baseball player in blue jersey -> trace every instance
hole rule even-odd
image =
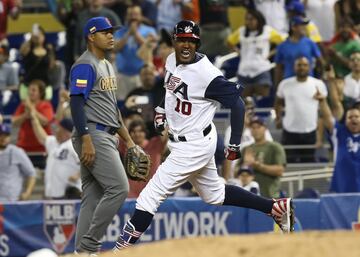
[[[159,167],[155,174],[141,193],[137,199],[135,212],[131,218],[124,226],[123,230],[116,243],[114,251],[120,250],[134,244],[149,226],[160,204],[182,184],[189,180],[204,202],[215,205],[230,205],[255,209],[272,216],[283,231],[288,232],[293,231],[294,215],[290,198],[274,200],[255,195],[239,187],[223,184],[218,176],[214,159],[217,138],[216,129],[212,121],[216,110],[216,101],[231,110],[231,137],[229,146],[225,150],[226,159],[233,160],[240,158],[240,141],[243,129],[244,115],[244,103],[240,97],[241,89],[240,85],[226,80],[219,69],[213,66],[206,56],[195,51],[200,47],[200,31],[198,25],[191,21],[181,21],[174,27],[173,38],[175,52],[168,57],[165,66],[166,70],[165,81],[166,93],[162,105],[156,108],[155,126],[159,131],[168,125],[170,155]]]
[[[108,19],[104,17],[96,17],[89,19],[84,29],[84,36],[87,40],[87,49],[72,66],[70,74],[70,105],[75,127],[72,140],[75,149],[80,158],[81,164],[81,176],[83,193],[80,211],[77,224],[76,237],[76,252],[94,255],[101,247],[100,241],[112,219],[128,195],[128,180],[117,149],[118,143],[117,133],[124,140],[128,148],[135,146],[127,130],[122,124],[122,119],[117,106],[115,91],[117,87],[113,67],[105,58],[106,52],[112,50],[114,46],[113,32],[116,28],[112,26]]]

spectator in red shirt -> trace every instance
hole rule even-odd
[[[17,108],[12,118],[12,125],[20,127],[19,129],[17,145],[22,148],[27,152],[45,152],[44,146],[38,142],[34,133],[32,127],[30,120],[31,116],[30,115],[31,111],[34,110],[41,124],[44,128],[47,134],[51,134],[51,129],[50,125],[54,117],[54,112],[52,106],[50,102],[45,100],[45,90],[46,86],[44,82],[40,80],[34,80],[30,82],[28,90],[28,96]],[[33,162],[35,166],[37,166],[41,168],[44,164],[42,159],[36,160],[36,162],[34,158],[30,157]],[[37,164],[37,160],[41,162]]]
[[[133,120],[130,124],[128,129],[131,137],[135,144],[136,144],[143,148],[146,153],[150,155],[151,161],[150,175],[149,176],[148,181],[144,182],[140,181],[134,181],[129,179],[129,184],[130,188],[128,196],[130,198],[137,198],[142,190],[146,185],[147,183],[155,173],[158,167],[161,163],[163,153],[166,147],[167,139],[167,133],[163,136],[155,136],[148,140],[146,137],[146,126],[143,120]],[[119,151],[121,156],[124,156],[126,149],[125,145],[121,142],[119,146]]]
[[[0,3],[0,42],[2,41],[6,41],[7,33],[7,17],[9,14],[12,19],[17,19],[19,15],[22,4],[22,0],[1,0]]]

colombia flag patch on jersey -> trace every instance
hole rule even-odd
[[[76,87],[78,87],[85,88],[87,85],[87,80],[77,79],[76,82]]]

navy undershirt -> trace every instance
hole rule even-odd
[[[236,83],[228,81],[224,76],[218,76],[212,80],[207,88],[205,93],[205,97],[211,99],[215,100],[221,103],[225,107],[231,109],[230,125],[231,123],[231,131],[230,144],[240,145],[240,142],[244,124],[245,106],[243,101],[240,96],[243,88],[242,86]]]
[[[71,95],[70,100],[70,107],[73,119],[74,125],[78,134],[81,136],[89,133],[88,131],[88,127],[86,126],[87,122],[87,119],[84,112],[85,100],[84,95],[80,94],[81,95]]]

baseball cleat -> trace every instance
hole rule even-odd
[[[99,255],[95,253],[91,253],[79,252],[75,250],[74,253],[74,255],[84,256],[85,257],[85,256],[92,257],[96,257]]]
[[[140,237],[142,233],[135,230],[135,226],[128,220],[125,224],[123,229],[123,233],[120,235],[116,242],[116,244],[114,248],[113,247],[113,252],[117,252],[121,250],[129,247],[133,245]]]
[[[283,198],[279,199],[273,199],[274,203],[271,211],[271,215],[274,220],[276,223],[284,233],[290,233],[294,231],[295,216],[293,207],[292,200],[291,198]]]

